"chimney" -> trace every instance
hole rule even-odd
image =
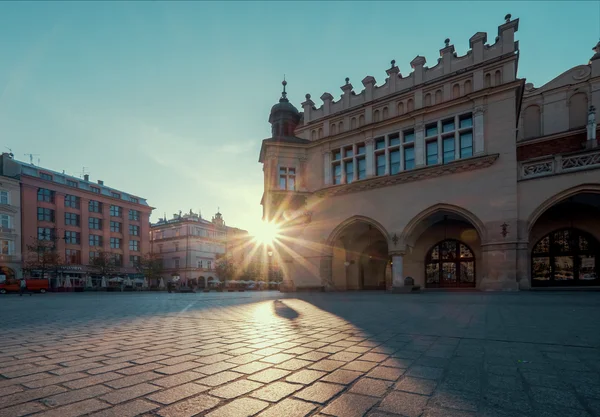
[[[89,181],[89,175],[88,174],[84,174],[84,179],[85,181]]]
[[[99,185],[104,185],[103,181],[101,180],[99,180],[97,181]]]

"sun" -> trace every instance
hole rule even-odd
[[[266,245],[270,245],[276,240],[279,235],[279,229],[277,225],[271,222],[267,222],[261,221],[257,226],[254,232],[254,238],[256,242]]]

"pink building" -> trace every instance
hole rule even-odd
[[[150,224],[149,218],[153,208],[148,205],[145,199],[105,186],[101,180],[91,183],[87,174],[82,179],[15,160],[21,167],[22,235],[23,257],[24,263],[28,258],[27,246],[36,239],[48,239],[56,235],[58,251],[65,264],[59,275],[64,277],[83,278],[94,274],[94,269],[89,267],[90,262],[101,251],[110,253],[118,267],[118,275],[136,274],[134,263],[151,250],[149,238]]]

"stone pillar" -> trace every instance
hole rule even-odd
[[[483,154],[485,150],[484,141],[484,117],[485,107],[480,106],[475,109],[473,115],[473,155],[479,155]]]
[[[399,253],[394,253],[392,256],[392,288],[400,288],[404,286],[403,267],[403,255]]]
[[[327,151],[323,153],[323,170],[324,186],[328,186],[332,184],[332,177],[331,179],[332,171],[331,173],[332,168],[331,163],[331,151]]]
[[[373,177],[375,175],[374,164],[374,143],[373,138],[367,138],[365,141],[366,150],[365,148],[366,156],[365,154],[366,162],[366,174],[367,178]]]
[[[423,166],[425,162],[424,157],[424,127],[423,123],[417,123],[415,130],[415,166],[418,167]]]

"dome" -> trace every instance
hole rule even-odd
[[[286,99],[285,101],[280,100],[280,102],[271,107],[271,114],[273,114],[279,112],[290,112],[295,114],[299,113],[298,109]]]

